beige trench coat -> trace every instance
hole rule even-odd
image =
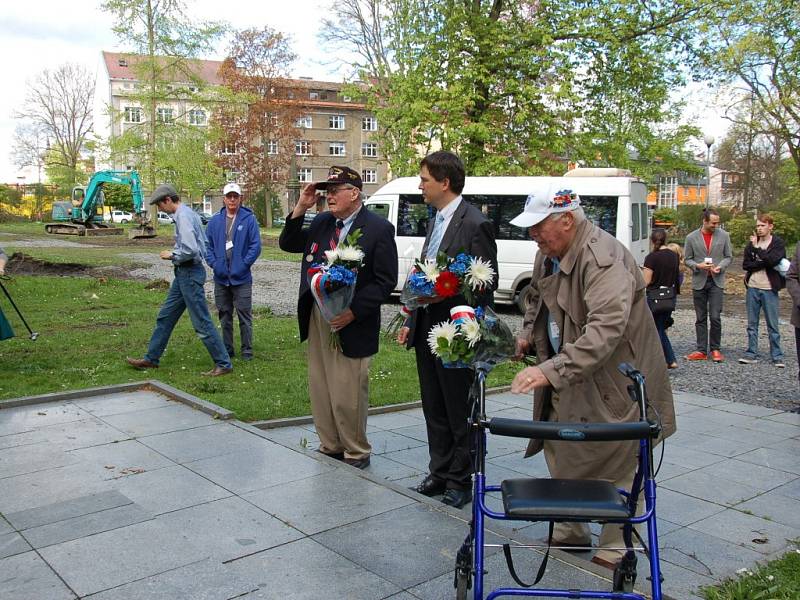
[[[672,391],[660,342],[653,318],[647,305],[643,277],[630,252],[616,239],[587,220],[579,225],[572,244],[560,262],[560,273],[544,277],[544,256],[539,252],[534,265],[531,303],[525,317],[523,334],[535,348],[541,369],[553,387],[535,390],[533,420],[548,420],[552,392],[559,395],[558,420],[564,422],[622,422],[638,420],[638,409],[627,393],[628,380],[616,368],[621,362],[628,362],[644,374],[649,401],[661,417],[665,437],[676,431]],[[634,469],[639,443],[635,442],[593,442],[581,443],[555,442],[558,470],[550,475],[560,478],[596,478],[614,481]],[[560,330],[562,346],[557,354],[550,356],[547,332],[547,309],[552,314]],[[529,442],[525,457],[536,454],[544,447],[541,440],[534,439]]]

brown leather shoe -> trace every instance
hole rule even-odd
[[[370,465],[370,455],[360,459],[350,458],[344,458],[343,461],[346,464],[362,470],[366,468]]]
[[[158,365],[149,361],[146,359],[139,359],[127,357],[126,359],[127,363],[133,367],[138,369],[143,370],[150,368],[158,368]]]
[[[231,368],[224,368],[219,366],[215,366],[215,368],[210,371],[204,372],[200,375],[211,377],[215,377],[222,376],[229,374],[234,370]]]

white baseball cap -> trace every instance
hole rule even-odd
[[[223,192],[223,196],[227,196],[230,193],[235,193],[240,196],[242,195],[240,186],[236,183],[229,183],[224,186]]]
[[[570,189],[563,188],[563,183],[555,183],[546,188],[534,192],[527,197],[523,212],[510,221],[511,225],[527,228],[539,223],[552,214],[560,213],[575,210],[580,206],[580,200],[577,194]]]

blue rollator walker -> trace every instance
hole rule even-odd
[[[653,464],[653,446],[661,431],[659,419],[648,419],[644,376],[628,363],[622,363],[618,369],[633,382],[628,387],[631,400],[639,406],[639,421],[623,423],[582,423],[542,422],[503,418],[487,419],[485,407],[485,378],[491,366],[478,364],[471,394],[474,471],[472,515],[470,531],[457,555],[454,583],[457,600],[491,600],[495,598],[527,596],[533,597],[644,600],[645,596],[633,591],[636,578],[636,550],[644,550],[650,561],[651,599],[662,599],[656,519],[656,486]],[[629,440],[639,440],[638,465],[631,490],[620,490],[607,481],[539,478],[506,479],[499,485],[487,485],[485,478],[486,430],[496,435],[532,439],[566,441],[578,443]],[[622,523],[625,554],[613,573],[612,591],[530,588],[538,583],[545,571],[554,524],[558,522]],[[502,544],[511,576],[522,588],[497,588],[484,596],[484,550],[491,545],[484,545],[484,526],[487,519],[549,522],[548,546],[535,581],[530,585],[523,583],[514,570],[510,544]],[[486,493],[501,492],[504,512],[491,511],[486,505]],[[647,543],[643,541],[633,526],[640,523],[647,523]],[[642,490],[645,498],[645,512],[637,517],[637,504]],[[641,542],[641,548],[633,548],[633,535]]]

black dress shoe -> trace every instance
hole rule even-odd
[[[411,489],[421,494],[429,497],[441,494],[445,491],[446,487],[445,482],[434,478],[432,475],[429,475],[424,479],[415,487]]]
[[[343,461],[344,463],[359,469],[364,469],[370,465],[370,455],[360,459],[350,458],[344,458]]]
[[[442,500],[441,500],[443,504],[459,509],[461,508],[472,500],[470,492],[461,490],[447,489],[444,493]]]

